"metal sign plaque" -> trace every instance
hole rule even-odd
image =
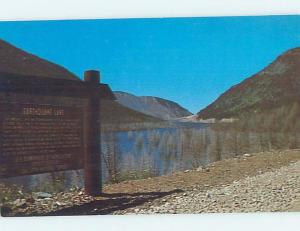
[[[82,112],[81,108],[60,106],[32,104],[8,103],[2,103],[0,106],[0,177],[8,177],[34,174],[57,171],[79,169],[83,167],[83,123]]]

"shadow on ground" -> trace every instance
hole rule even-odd
[[[101,215],[110,214],[116,211],[126,209],[140,205],[171,194],[176,193],[183,192],[180,190],[174,190],[167,192],[158,192],[136,193],[129,194],[123,193],[114,193],[110,194],[104,193],[100,196],[108,198],[108,199],[95,200],[95,201],[82,205],[75,206],[59,210],[45,214],[49,216],[57,215],[61,216],[62,215]]]
[[[166,192],[156,192],[134,193],[110,193],[112,194],[104,193],[100,196],[103,198],[82,205],[78,205],[58,210],[49,213],[43,214],[39,214],[33,213],[29,216],[55,216],[90,215],[103,215],[110,214],[116,211],[131,208],[154,200],[160,198],[170,195],[174,193],[179,193],[184,191],[178,189]],[[18,216],[23,216],[21,215],[15,215]]]

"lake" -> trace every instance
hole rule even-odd
[[[247,153],[252,153],[287,147],[293,138],[292,134],[263,132],[239,131],[231,129],[216,129],[210,124],[186,122],[169,122],[168,126],[135,130],[107,131],[102,132],[102,175],[104,183],[110,183],[133,179],[137,179],[170,174],[179,171],[196,168],[207,165],[213,162]],[[18,177],[2,180],[7,183],[12,183],[23,185],[25,189],[31,190],[50,191],[65,190],[75,186],[79,187],[83,187],[83,170],[77,170]],[[299,146],[299,139],[294,142]]]

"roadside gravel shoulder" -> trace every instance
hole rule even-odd
[[[213,213],[236,212],[268,212],[291,211],[299,211],[300,187],[300,161],[289,165],[273,171],[264,173],[256,176],[248,177],[232,183],[228,185],[216,187],[208,190],[201,190],[196,187],[192,190],[186,191],[185,193],[178,195],[172,195],[156,201],[149,206],[145,205],[136,208],[121,212],[121,214],[135,213],[136,214],[171,213]]]
[[[289,212],[300,212],[300,198],[298,195],[298,198],[291,204],[292,205],[288,207],[286,211]]]

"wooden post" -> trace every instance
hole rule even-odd
[[[84,73],[84,81],[90,85],[91,92],[88,101],[87,109],[86,113],[85,130],[85,138],[86,142],[85,149],[84,168],[85,190],[86,194],[93,196],[99,196],[102,191],[102,181],[101,158],[101,142],[100,119],[100,97],[99,90],[98,86],[100,82],[100,73],[97,71],[91,70]]]

